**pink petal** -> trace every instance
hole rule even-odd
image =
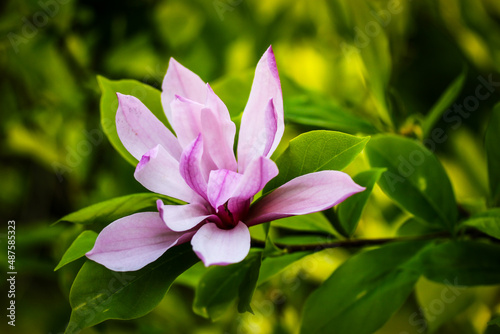
[[[275,162],[270,159],[263,156],[260,156],[250,162],[235,190],[231,197],[242,199],[249,199],[262,190],[267,183],[272,179],[277,176],[279,172]]]
[[[238,185],[240,180],[244,175],[228,170],[224,169],[220,169],[211,171],[208,182],[207,193],[208,199],[212,207],[216,209],[221,205],[227,202],[228,200],[233,194]]]
[[[197,203],[182,205],[164,205],[162,201],[158,199],[157,206],[161,217],[167,226],[172,230],[178,232],[187,231],[193,228],[207,218],[211,216],[207,209],[204,205]]]
[[[249,226],[290,216],[306,214],[321,211],[330,208],[346,199],[348,197],[365,189],[354,182],[349,175],[339,171],[322,171],[300,176],[290,181],[273,191],[268,195],[262,198],[251,207],[245,223]]]
[[[171,104],[171,125],[175,131],[180,144],[183,148],[189,145],[201,132],[201,112],[204,107],[204,105],[177,95]]]
[[[273,52],[270,46],[262,57],[257,65],[254,79],[250,95],[242,117],[239,136],[238,151],[238,171],[242,173],[256,155],[264,155],[268,157],[274,152],[280,141],[284,131],[283,101],[280,82]],[[269,104],[271,99],[274,112],[271,112],[272,108]]]
[[[189,70],[176,61],[174,58],[170,58],[168,69],[162,84],[162,96],[161,94],[163,108],[169,122],[172,122],[171,113],[171,103],[174,99],[176,95],[182,96],[186,98],[202,104],[206,102],[206,90],[205,83],[201,80],[199,76]]]
[[[196,232],[191,241],[194,251],[203,262],[206,267],[213,265],[225,265],[240,262],[246,257],[250,249],[250,233],[248,228],[244,223],[240,222],[234,228],[227,230],[220,229],[213,223],[208,223],[204,225]]]
[[[194,233],[180,233],[170,230],[165,224],[157,212],[144,212],[135,214],[116,220],[101,231],[92,250],[85,254],[88,258],[103,265],[109,269],[115,271],[134,271],[140,269],[159,258],[163,253],[173,246],[188,241]]]
[[[159,144],[162,145],[171,156],[178,160],[181,154],[182,150],[176,138],[161,121],[158,120],[141,101],[132,96],[117,93],[118,100],[119,104],[116,116],[116,121],[117,133],[121,141],[127,150],[138,160],[149,150]]]
[[[203,147],[203,141],[202,136],[200,133],[197,138],[187,147],[185,149],[181,156],[180,163],[180,173],[190,188],[197,192],[202,197],[207,200],[207,179],[209,178],[204,176],[205,173],[202,169]]]
[[[134,176],[144,187],[151,191],[182,200],[186,202],[192,202],[198,195],[186,183],[183,179],[179,171],[179,162],[172,157],[161,145],[157,145],[145,154],[144,154],[136,168]]]
[[[227,108],[224,104],[211,89],[208,85],[208,90],[206,108],[201,111],[201,121],[206,150],[217,167],[219,169],[237,170],[237,165],[233,149],[236,130],[235,124],[231,120]]]

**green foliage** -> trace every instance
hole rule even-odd
[[[491,198],[493,205],[500,206],[500,130],[500,104],[497,104],[494,109],[486,132],[485,142],[488,165],[488,172]]]
[[[195,299],[193,305],[193,310],[201,316],[215,320],[219,319],[233,304],[236,299],[238,300],[238,311],[242,313],[247,311],[252,312],[250,304],[257,282],[262,259],[262,252],[253,252],[242,262],[226,266],[213,266],[202,277],[196,290]]]
[[[108,319],[134,319],[149,313],[162,299],[175,279],[182,273],[198,261],[189,244],[175,247],[169,250],[158,260],[135,272],[114,272],[92,261],[87,261],[80,270],[71,288],[70,301],[72,308],[71,318],[66,330],[67,334],[78,333],[81,329],[92,326]]]
[[[373,333],[383,325],[401,306],[411,292],[420,275],[418,268],[417,255],[427,243],[421,242],[414,242],[410,243],[400,243],[384,246],[375,250],[360,253],[352,257],[342,265],[316,290],[309,297],[304,307],[304,311],[301,334],[317,333],[368,334]],[[363,314],[363,320],[358,319]]]
[[[372,139],[366,147],[366,152],[372,167],[387,168],[379,181],[379,185],[386,194],[403,208],[430,225],[439,226],[450,231],[454,230],[457,218],[457,207],[452,187],[447,175],[441,164],[433,154],[422,145],[412,140],[392,135],[380,135]]]
[[[294,178],[306,174],[323,170],[341,170],[347,166],[361,152],[368,141],[369,137],[362,138],[338,132],[330,131],[312,131],[301,135],[290,141],[289,146],[284,153],[280,155],[276,161],[279,171],[279,175],[270,181],[264,189],[264,193],[268,192],[280,186]]]
[[[293,230],[313,232],[326,233],[334,236],[337,234],[329,222],[322,213],[314,213],[306,215],[298,216],[293,216],[277,220],[272,222],[271,225],[274,227]]]
[[[495,238],[500,239],[500,208],[496,208],[477,214],[471,217],[463,223],[465,227],[469,226],[477,229],[482,232],[487,234]]]
[[[93,248],[96,239],[98,235],[95,231],[87,230],[81,233],[73,242],[69,247],[64,254],[62,258],[54,270],[55,271],[59,269],[67,264],[72,262],[82,257],[89,251]]]
[[[474,241],[449,241],[434,246],[428,249],[423,253],[421,258],[423,269],[423,273],[428,279],[436,282],[450,284],[452,283],[459,286],[466,286],[483,285],[500,284],[500,264],[498,260],[500,253],[500,246]]]
[[[354,176],[353,179],[356,183],[366,188],[364,191],[354,195],[338,205],[338,212],[339,228],[340,232],[349,237],[354,234],[363,210],[376,183],[385,170],[380,168],[362,172]]]

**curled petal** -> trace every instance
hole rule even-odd
[[[204,225],[196,232],[191,241],[194,251],[203,262],[206,267],[213,265],[225,265],[240,262],[246,257],[250,249],[250,233],[248,228],[244,223],[240,222],[233,228],[228,230],[219,229],[215,223],[208,223]]]
[[[168,69],[162,84],[162,93],[161,97],[163,108],[169,122],[172,122],[172,117],[171,104],[176,95],[185,97],[186,98],[202,104],[206,102],[206,88],[205,83],[201,80],[199,76],[194,73],[180,64],[175,59],[170,58]]]
[[[322,171],[300,176],[286,183],[261,199],[251,207],[245,223],[249,226],[290,216],[306,214],[321,211],[330,208],[346,199],[348,197],[365,189],[354,182],[349,175],[339,171]]]
[[[243,113],[240,129],[238,147],[238,171],[243,172],[247,166],[255,157],[256,152],[251,149],[254,144],[257,145],[261,155],[269,156],[274,152],[280,141],[284,131],[283,101],[282,96],[281,87],[273,51],[270,46],[262,57],[257,65],[254,79],[249,99]],[[269,104],[272,99],[272,105]],[[255,143],[256,138],[259,140]]]
[[[188,241],[194,233],[181,233],[175,232],[167,227],[157,212],[144,212],[135,214],[116,220],[101,231],[92,250],[85,255],[92,260],[103,265],[109,269],[115,271],[133,271],[138,270],[157,259],[166,251],[173,246]]]
[[[182,150],[176,138],[161,121],[159,121],[141,101],[132,96],[117,93],[118,100],[119,104],[116,116],[116,125],[118,136],[125,147],[138,161],[149,150],[159,144],[163,146],[172,157],[178,160],[181,154]]]
[[[202,222],[202,221],[211,216],[207,209],[201,204],[197,203],[182,205],[164,205],[162,201],[158,199],[157,206],[161,217],[167,226],[172,230],[178,232],[187,231],[193,228]]]
[[[136,168],[134,176],[144,187],[151,191],[179,199],[186,202],[192,202],[198,195],[186,183],[182,178],[179,169],[179,162],[172,157],[161,145],[158,145],[144,154]]]

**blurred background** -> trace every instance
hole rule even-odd
[[[132,78],[160,89],[169,58],[173,57],[211,84],[234,114],[242,111],[247,99],[255,65],[268,46],[273,46],[283,86],[287,132],[282,145],[295,135],[313,129],[326,129],[366,135],[381,132],[392,132],[423,139],[422,124],[425,116],[452,82],[458,78],[464,85],[454,101],[464,104],[466,112],[454,120],[439,119],[435,126],[443,129],[449,139],[432,147],[449,172],[459,203],[471,206],[483,205],[487,191],[486,164],[482,141],[489,113],[500,96],[500,3],[496,0],[397,0],[385,1],[344,0],[291,1],[281,0],[195,0],[149,1],[7,0],[0,2],[0,50],[1,176],[0,207],[4,230],[0,232],[2,248],[6,243],[7,220],[15,220],[17,228],[17,327],[7,328],[5,318],[0,325],[8,333],[58,333],[64,330],[71,311],[68,299],[69,288],[81,262],[77,262],[57,272],[53,271],[65,249],[78,233],[78,227],[62,224],[49,227],[59,218],[85,206],[118,196],[145,191],[133,177],[134,168],[117,154],[102,133],[99,115],[100,91],[95,76],[101,75],[110,79]],[[191,309],[193,290],[187,279],[173,286],[165,299],[151,314],[133,321],[110,321],[83,332],[88,333],[293,333],[297,331],[304,300],[350,253],[335,249],[305,259],[259,289],[254,298],[255,315],[231,313],[215,324],[195,315]],[[435,312],[430,330],[440,333],[484,333],[492,305],[498,302],[498,288],[469,288],[443,311]],[[422,280],[405,306],[379,333],[424,333],[422,307],[442,291],[442,286]],[[375,238],[390,235],[404,214],[377,190],[364,213],[371,218],[361,222],[356,235]],[[490,95],[476,103],[467,97],[476,96],[478,84]],[[0,251],[0,267],[7,272],[6,251]],[[361,160],[353,170],[367,168]]]

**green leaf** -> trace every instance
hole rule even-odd
[[[439,327],[467,309],[473,305],[476,298],[476,292],[472,289],[463,290],[447,284],[433,282],[422,277],[417,283],[415,289],[415,295],[420,307],[420,312],[426,317],[427,324],[422,323],[422,328],[428,330],[424,333],[432,333],[439,329]]]
[[[276,275],[283,271],[292,264],[306,256],[311,254],[311,252],[303,251],[305,252],[297,252],[280,256],[272,257],[268,257],[263,260],[262,263],[258,280],[257,285],[258,286],[264,283]]]
[[[492,204],[496,206],[500,206],[500,144],[500,103],[495,106],[486,131],[485,144],[487,156],[487,160],[489,181],[490,193]]]
[[[493,319],[488,322],[488,325],[496,325],[500,327],[500,317],[497,317]]]
[[[422,125],[423,137],[425,138],[429,137],[431,131],[442,115],[445,110],[456,100],[460,93],[463,87],[467,74],[466,68],[464,68],[463,72],[455,79],[440,97],[436,103],[433,106],[426,116]]]
[[[254,75],[254,70],[249,70],[236,74],[237,75],[232,74],[221,78],[212,83],[211,86],[214,91],[221,99],[227,107],[229,112],[230,112],[231,118],[237,118],[243,111],[247,102],[251,88]]]
[[[485,212],[477,214],[471,217],[463,223],[464,226],[468,226],[473,227],[484,233],[485,233],[495,238],[500,239],[500,208],[495,208]]]
[[[358,193],[348,198],[337,206],[339,223],[343,231],[348,236],[352,236],[356,229],[363,210],[366,204],[375,184],[386,169],[381,168],[361,172],[352,178],[358,184],[366,188],[363,192]]]
[[[248,311],[252,312],[250,304],[256,285],[262,260],[262,252],[258,251],[249,254],[245,260],[239,263],[223,266],[214,266],[210,267],[200,281],[195,294],[195,299],[193,305],[193,309],[196,314],[215,320],[219,319],[231,306],[236,299],[238,299],[238,311],[242,313]]]
[[[192,249],[190,244],[184,244],[170,249],[159,259],[140,270],[132,272],[117,272],[111,271],[101,265],[89,260],[83,265],[74,282],[70,294],[70,302],[72,309],[70,321],[66,330],[67,334],[79,332],[81,329],[92,326],[108,319],[134,319],[149,313],[163,298],[173,281],[182,273],[198,261]]]
[[[321,212],[314,213],[305,215],[293,216],[281,219],[271,222],[271,226],[292,230],[326,233],[332,235],[337,235],[330,223]]]
[[[138,161],[125,149],[119,138],[117,133],[115,119],[118,106],[118,101],[116,95],[117,92],[123,94],[135,96],[161,121],[169,128],[168,122],[162,108],[161,101],[161,92],[150,86],[135,80],[123,80],[113,81],[99,75],[97,78],[102,94],[100,102],[101,120],[101,124],[104,132],[115,149],[130,163],[135,167]]]
[[[305,304],[301,329],[301,334],[325,333],[358,334],[371,334],[381,327],[403,304],[411,292],[420,275],[418,264],[415,260],[416,256],[426,244],[425,242],[406,242],[386,245],[374,250],[356,254],[345,262],[315,291],[311,294]],[[360,315],[364,315],[361,322]]]
[[[356,115],[343,107],[325,99],[325,98],[316,94],[311,93],[307,95],[294,96],[284,99],[285,119],[294,123],[318,127],[324,129],[334,130],[351,133],[360,133],[371,134],[379,132],[371,123]]]
[[[182,202],[160,195],[152,193],[140,193],[138,194],[126,195],[95,204],[67,215],[58,220],[56,223],[63,222],[68,222],[78,224],[88,225],[92,224],[97,225],[96,231],[117,219],[121,218],[139,211],[143,211],[147,209],[156,211],[156,200],[161,199],[170,204],[180,204]]]
[[[438,159],[426,148],[418,142],[405,138],[393,135],[381,135],[373,138],[368,144],[365,151],[372,167],[387,168],[387,171],[383,173],[379,182],[380,187],[387,195],[404,209],[431,225],[443,227],[450,231],[454,231],[457,218],[457,206],[451,184],[445,171]]]
[[[363,149],[370,137],[358,137],[338,132],[320,130],[322,131],[311,131],[298,136],[289,142],[289,147],[278,158],[276,162],[279,170],[278,176],[271,180],[264,189],[263,193],[269,192],[296,177],[306,174],[323,170],[341,170],[347,166]]]
[[[273,241],[280,247],[285,247],[289,245],[318,245],[318,248],[322,248],[321,245],[328,243],[334,242],[334,238],[330,236],[318,235],[293,235],[289,236],[285,236],[277,238]]]
[[[87,230],[81,233],[73,242],[64,254],[58,265],[55,267],[54,271],[58,270],[65,265],[78,259],[82,257],[89,251],[93,248],[96,239],[98,235],[95,231]]]
[[[458,286],[468,286],[498,284],[500,283],[500,246],[473,241],[452,241],[440,244],[430,248],[425,252],[421,256],[422,265],[424,269],[423,273],[428,279],[436,282],[450,284],[449,281]]]

